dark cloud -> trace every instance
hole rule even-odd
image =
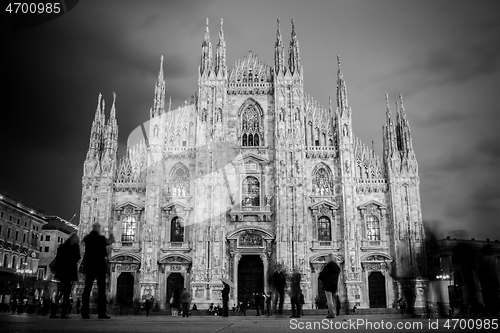
[[[416,113],[412,113],[412,120],[411,124],[416,126],[425,127],[429,126],[436,127],[442,125],[452,125],[462,121],[466,121],[472,118],[474,114],[466,113],[462,113],[454,109],[440,109],[438,110],[433,110],[428,113],[422,114]]]
[[[457,40],[456,40],[432,50],[422,57],[409,64],[407,68],[401,70],[399,75],[407,76],[412,75],[419,82],[422,87],[432,85],[437,85],[449,83],[462,83],[479,76],[490,74],[497,71],[500,66],[500,52],[498,52],[498,45],[500,45],[500,21],[480,22],[476,19],[472,18],[475,29],[470,29]]]

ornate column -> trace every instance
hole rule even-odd
[[[233,279],[234,285],[234,299],[237,300],[238,300],[238,265],[241,258],[241,254],[239,253],[235,253],[234,258],[234,276],[233,274],[234,281]]]
[[[268,283],[267,279],[268,273],[268,260],[266,255],[264,254],[260,254],[259,256],[263,263],[264,279],[264,292],[267,293],[268,291]]]

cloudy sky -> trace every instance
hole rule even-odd
[[[210,18],[210,31],[214,50],[217,41],[220,18],[224,19],[228,66],[251,50],[272,66],[277,17],[281,19],[281,27],[285,45],[289,43],[291,27],[290,20],[294,17],[304,72],[305,90],[326,107],[330,96],[335,96],[336,54],[340,55],[346,81],[355,134],[367,144],[374,140],[376,151],[381,154],[382,143],[381,128],[385,120],[385,92],[389,94],[392,107],[399,93],[403,94],[419,165],[423,219],[444,236],[455,230],[463,230],[476,239],[500,239],[500,104],[498,100],[500,83],[500,1],[231,1],[81,1],[66,14],[44,24],[16,32],[8,29],[2,33],[3,45],[2,87],[0,190],[52,214],[68,219],[80,210],[82,168],[89,142],[89,135],[99,93],[103,94],[109,112],[113,90],[117,95],[117,114],[120,133],[120,150],[123,154],[128,135],[135,127],[148,120],[161,54],[165,57],[166,90],[175,108],[197,90],[197,74],[206,18]]]

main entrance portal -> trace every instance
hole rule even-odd
[[[239,262],[238,267],[238,298],[240,302],[244,299],[249,300],[252,298],[252,294],[256,292],[264,292],[264,268],[263,263],[261,259],[258,255],[243,255]]]
[[[172,273],[168,276],[167,281],[167,292],[166,299],[169,300],[172,296],[175,290],[180,289],[181,292],[184,287],[184,278],[181,273]]]
[[[369,298],[370,308],[387,308],[386,299],[386,294],[385,279],[384,275],[380,272],[371,272],[368,278]]]

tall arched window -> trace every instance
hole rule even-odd
[[[333,195],[333,179],[331,172],[324,166],[322,165],[318,168],[317,168],[313,176],[313,194],[320,196],[329,195]]]
[[[366,218],[366,233],[368,241],[380,241],[380,225],[379,221],[377,217],[373,215],[367,215]]]
[[[174,217],[171,222],[171,228],[170,241],[173,242],[183,242],[184,240],[184,227],[182,219],[178,217]]]
[[[173,172],[172,177],[172,193],[171,191],[172,196],[188,196],[189,194],[189,178],[188,171],[182,167],[179,167]]]
[[[253,106],[249,106],[243,111],[242,118],[242,146],[259,146],[260,142],[258,134],[260,131],[260,116],[257,109]]]
[[[16,257],[14,256],[12,256],[12,263],[11,267],[12,269],[16,269],[17,268],[16,265]]]
[[[258,179],[252,176],[248,176],[243,180],[242,187],[242,206],[260,206],[260,185]]]
[[[4,254],[3,267],[8,267],[8,254]]]
[[[122,234],[121,241],[124,242],[133,242],[135,239],[136,221],[135,217],[129,216],[123,220],[122,225]]]
[[[318,241],[331,241],[331,222],[329,218],[325,216],[323,216],[318,219]]]

